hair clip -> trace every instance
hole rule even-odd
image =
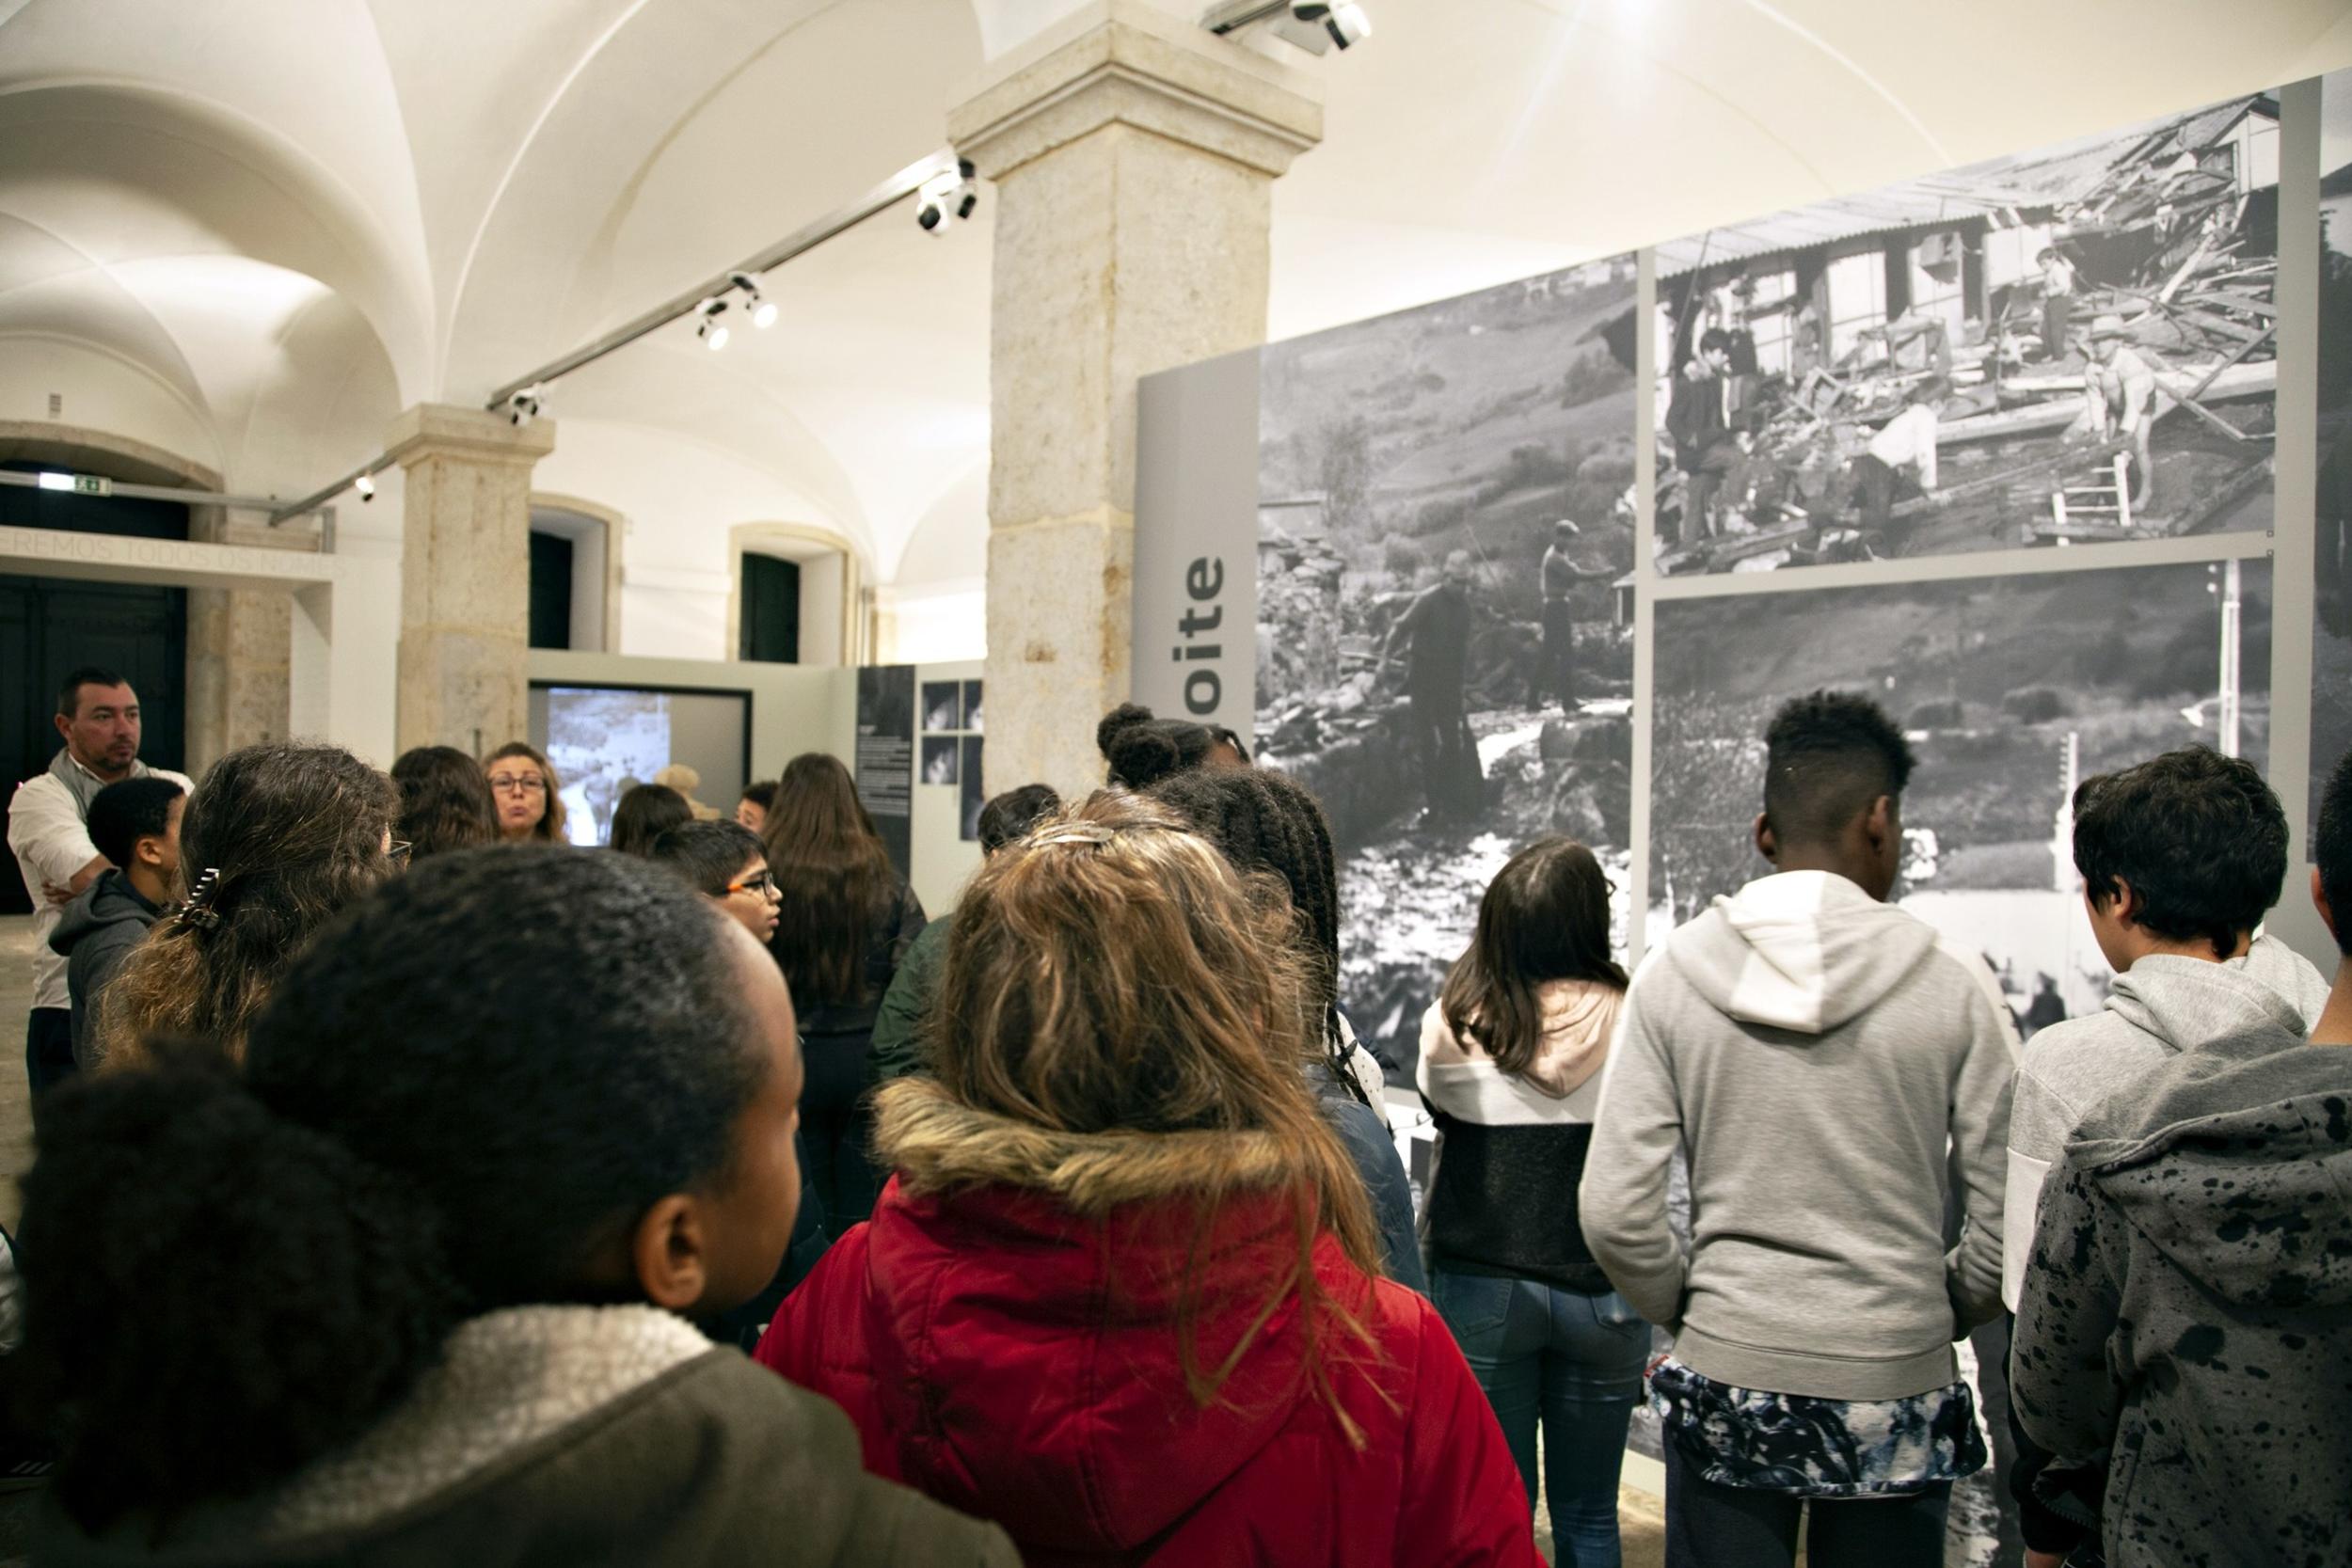
[[[1030,837],[1027,842],[1031,847],[1044,847],[1064,845],[1079,844],[1099,847],[1108,844],[1116,835],[1117,830],[1100,823],[1080,821],[1065,823],[1049,828]]]
[[[180,908],[176,917],[179,921],[209,931],[219,927],[220,914],[211,906],[217,894],[220,875],[217,867],[207,867],[203,871],[186,899]]]

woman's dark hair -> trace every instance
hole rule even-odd
[[[667,868],[706,895],[716,898],[724,896],[730,884],[753,859],[764,859],[764,849],[758,836],[733,820],[690,821],[666,830],[651,844],[645,858]]]
[[[1629,980],[1610,951],[1610,883],[1590,848],[1566,837],[1542,839],[1512,856],[1483,895],[1472,944],[1452,967],[1439,994],[1440,1014],[1458,1038],[1477,1041],[1504,1073],[1523,1072],[1540,1053],[1543,1032],[1542,984],[1563,980],[1597,982],[1624,990]]]
[[[1148,793],[1179,814],[1243,872],[1269,875],[1280,880],[1298,921],[1297,944],[1307,961],[1313,999],[1324,1021],[1327,1050],[1338,1053],[1339,903],[1335,854],[1327,820],[1313,795],[1291,777],[1266,769],[1200,769],[1171,776]]]
[[[410,863],[451,850],[480,847],[499,842],[498,814],[484,768],[464,751],[447,745],[409,749],[395,761],[390,776],[401,791],[400,814],[393,836],[409,844]]]
[[[77,1080],[44,1101],[40,1155],[25,1181],[22,1238],[28,1307],[22,1392],[61,1446],[60,1502],[86,1530],[260,1490],[371,1427],[409,1389],[462,1318],[506,1306],[615,1300],[628,1292],[591,1278],[591,1266],[661,1196],[726,1180],[740,1118],[771,1070],[715,912],[661,870],[621,858],[535,847],[451,853],[392,882],[317,936],[253,1025],[241,1075],[210,1053],[158,1045],[151,1069]]]
[[[532,828],[530,836],[541,841],[561,844],[569,842],[566,832],[566,810],[562,800],[560,780],[548,759],[535,748],[526,742],[514,741],[498,748],[483,764],[485,778],[501,760],[516,759],[527,762],[538,769],[545,782],[543,814]]]
[[[770,944],[799,1005],[804,1007],[860,1003],[869,998],[866,959],[885,907],[896,893],[897,879],[884,846],[845,765],[829,754],[813,752],[795,757],[785,768],[762,831],[769,864],[780,890],[779,923]]]
[[[338,746],[281,740],[240,749],[215,762],[184,808],[182,832],[183,879],[191,890],[192,910],[159,923],[107,989],[98,1020],[103,1055],[135,1062],[145,1039],[160,1036],[209,1041],[232,1060],[242,1053],[247,1028],[291,958],[320,927],[383,879],[391,871],[385,846],[393,825],[398,797],[390,780]]]
[[[625,791],[613,811],[608,847],[621,853],[644,858],[662,832],[694,819],[691,809],[683,796],[667,785],[642,783]]]
[[[1144,789],[1171,775],[1200,767],[1216,740],[1211,729],[1187,721],[1156,719],[1150,708],[1127,703],[1109,712],[1097,725],[1098,747],[1107,763],[1109,783],[1132,789]]]

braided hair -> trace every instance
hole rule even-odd
[[[1279,772],[1254,768],[1238,769],[1197,769],[1173,775],[1153,785],[1148,793],[1176,812],[1242,871],[1271,875],[1286,884],[1298,923],[1297,942],[1311,961],[1316,1001],[1323,1014],[1326,1052],[1337,1066],[1346,1054],[1336,1006],[1339,970],[1339,904],[1335,851],[1327,822],[1314,796],[1295,779]]]

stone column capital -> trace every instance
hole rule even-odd
[[[541,419],[517,427],[503,414],[480,408],[423,403],[405,409],[396,417],[386,435],[386,454],[405,468],[430,457],[453,457],[475,463],[508,463],[528,467],[555,450],[554,421]]]
[[[947,119],[949,142],[987,178],[1001,179],[1045,154],[1113,123],[1137,128],[1277,178],[1322,138],[1323,105],[1317,81],[1138,0],[1098,0],[998,63]]]

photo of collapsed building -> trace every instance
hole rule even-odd
[[[2322,83],[2318,396],[2318,451],[2320,459],[2315,512],[2313,682],[2311,724],[2312,784],[2310,810],[2314,822],[2333,762],[2352,750],[2352,70],[2327,76]]]
[[[1341,858],[1343,1006],[1398,1083],[1410,1083],[1422,1013],[1470,935],[1484,885],[1520,845],[1550,832],[1581,839],[1621,874],[1629,860],[1636,352],[1636,263],[1626,256],[1269,347],[1262,353],[1255,741],[1259,761],[1295,773],[1323,799]]]
[[[2254,95],[2122,132],[1950,171],[1715,230],[1658,247],[1659,565],[1668,573],[1702,573],[2267,529],[2270,523],[2277,351],[2278,102]]]

